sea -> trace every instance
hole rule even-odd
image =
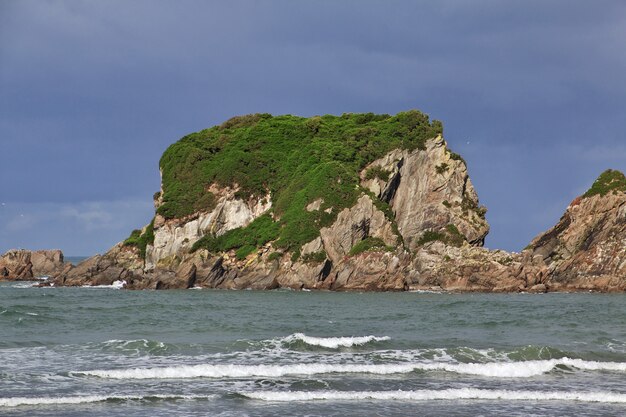
[[[195,290],[127,291],[116,286],[79,288],[37,288],[30,282],[0,282],[0,416],[15,416],[457,416],[626,416],[626,295],[585,293],[512,294],[390,293]]]

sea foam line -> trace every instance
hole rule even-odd
[[[156,395],[111,395],[107,396],[99,395],[72,396],[64,397],[18,397],[0,398],[0,407],[36,406],[39,405],[55,405],[92,403],[117,400],[119,401],[136,400],[149,400],[153,399],[166,400],[183,400],[210,399],[215,397],[215,395],[204,395],[200,396],[192,395]]]
[[[374,335],[350,337],[318,337],[308,336],[303,333],[296,333],[280,339],[281,342],[286,343],[292,343],[297,341],[301,341],[309,345],[317,346],[334,349],[341,347],[347,347],[358,346],[373,342],[390,340],[390,337],[386,336],[374,336]]]
[[[324,400],[337,401],[364,400],[381,400],[385,401],[394,400],[416,401],[435,400],[504,400],[535,401],[574,401],[612,403],[626,403],[626,394],[607,392],[577,392],[557,391],[491,390],[467,388],[459,389],[402,391],[298,391],[276,392],[240,392],[240,395],[253,399],[282,402]]]
[[[80,286],[83,288],[104,289],[122,289],[126,286],[127,282],[124,280],[116,280],[110,285],[84,285]]]
[[[278,365],[243,365],[237,364],[193,365],[169,367],[79,371],[70,372],[70,375],[83,375],[111,379],[180,379],[204,377],[209,378],[281,377],[291,375],[306,375],[340,373],[359,373],[383,375],[409,373],[417,370],[428,371],[442,371],[462,374],[502,378],[521,378],[537,376],[549,372],[559,364],[584,370],[626,371],[626,363],[616,362],[604,362],[584,361],[580,359],[562,358],[560,359],[496,363],[442,363],[438,362],[422,363],[366,364],[323,364],[319,363]]]

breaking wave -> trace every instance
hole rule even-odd
[[[127,285],[126,281],[122,280],[116,280],[110,285],[83,285],[80,287],[85,288],[92,288],[117,289],[122,289]]]
[[[357,373],[383,375],[408,373],[416,371],[441,371],[462,374],[501,378],[524,378],[536,376],[552,371],[555,367],[562,366],[584,370],[599,371],[626,371],[626,363],[618,362],[607,362],[585,361],[580,359],[563,358],[559,359],[513,362],[469,363],[443,363],[437,362],[382,364],[323,364],[319,363],[278,365],[244,365],[238,364],[194,365],[167,367],[79,371],[71,372],[70,375],[77,375],[92,376],[110,379],[166,379],[211,378],[278,377],[292,375],[306,375],[340,373],[347,374]]]
[[[556,391],[492,390],[467,388],[459,389],[402,391],[298,391],[276,392],[245,392],[239,394],[247,398],[268,401],[288,402],[297,401],[329,400],[334,401],[367,400],[407,400],[411,401],[438,400],[504,400],[527,401],[572,401],[614,403],[626,403],[626,394],[606,392],[578,392]]]
[[[144,401],[167,400],[211,399],[215,396],[209,395],[198,396],[190,395],[147,395],[143,396],[137,395],[111,395],[107,396],[101,395],[88,395],[84,396],[52,397],[20,397],[0,398],[0,407],[36,406],[39,405],[52,405],[75,404],[92,403],[110,401]]]
[[[370,335],[366,336],[348,337],[318,337],[308,336],[303,333],[296,333],[280,339],[281,343],[290,344],[296,342],[302,342],[308,345],[324,347],[325,348],[336,349],[342,347],[346,347],[361,346],[371,342],[387,341],[391,338],[387,336],[382,336],[382,337]]]

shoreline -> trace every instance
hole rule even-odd
[[[532,291],[522,290],[514,291],[479,289],[474,288],[468,289],[456,288],[446,289],[442,288],[412,287],[405,289],[372,290],[353,288],[346,289],[302,288],[282,287],[262,289],[256,288],[216,288],[199,286],[184,289],[180,288],[173,288],[168,290],[203,290],[226,291],[254,291],[263,292],[267,291],[300,292],[335,293],[404,293],[427,294],[526,294],[530,295],[543,294],[624,294],[625,290],[618,289],[600,290],[602,289],[568,287],[555,289],[550,287],[545,291]],[[0,283],[32,283],[32,288],[107,288],[131,291],[163,291],[163,289],[141,288],[143,289],[126,288],[125,284],[115,285],[118,283],[99,285],[80,284],[72,285],[58,285],[49,278],[43,277],[32,279],[0,279]]]

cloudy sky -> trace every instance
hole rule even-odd
[[[88,255],[106,250],[152,218],[151,195],[159,189],[158,159],[166,147],[187,133],[215,125],[234,115],[256,112],[303,115],[351,112],[395,113],[415,107],[444,122],[444,134],[451,148],[464,156],[481,201],[489,208],[487,218],[492,227],[486,246],[519,251],[537,234],[553,225],[573,198],[586,190],[604,168],[626,169],[626,3],[622,1],[531,0],[333,1],[90,1],[0,0],[0,253],[14,247],[63,249],[66,255]]]

